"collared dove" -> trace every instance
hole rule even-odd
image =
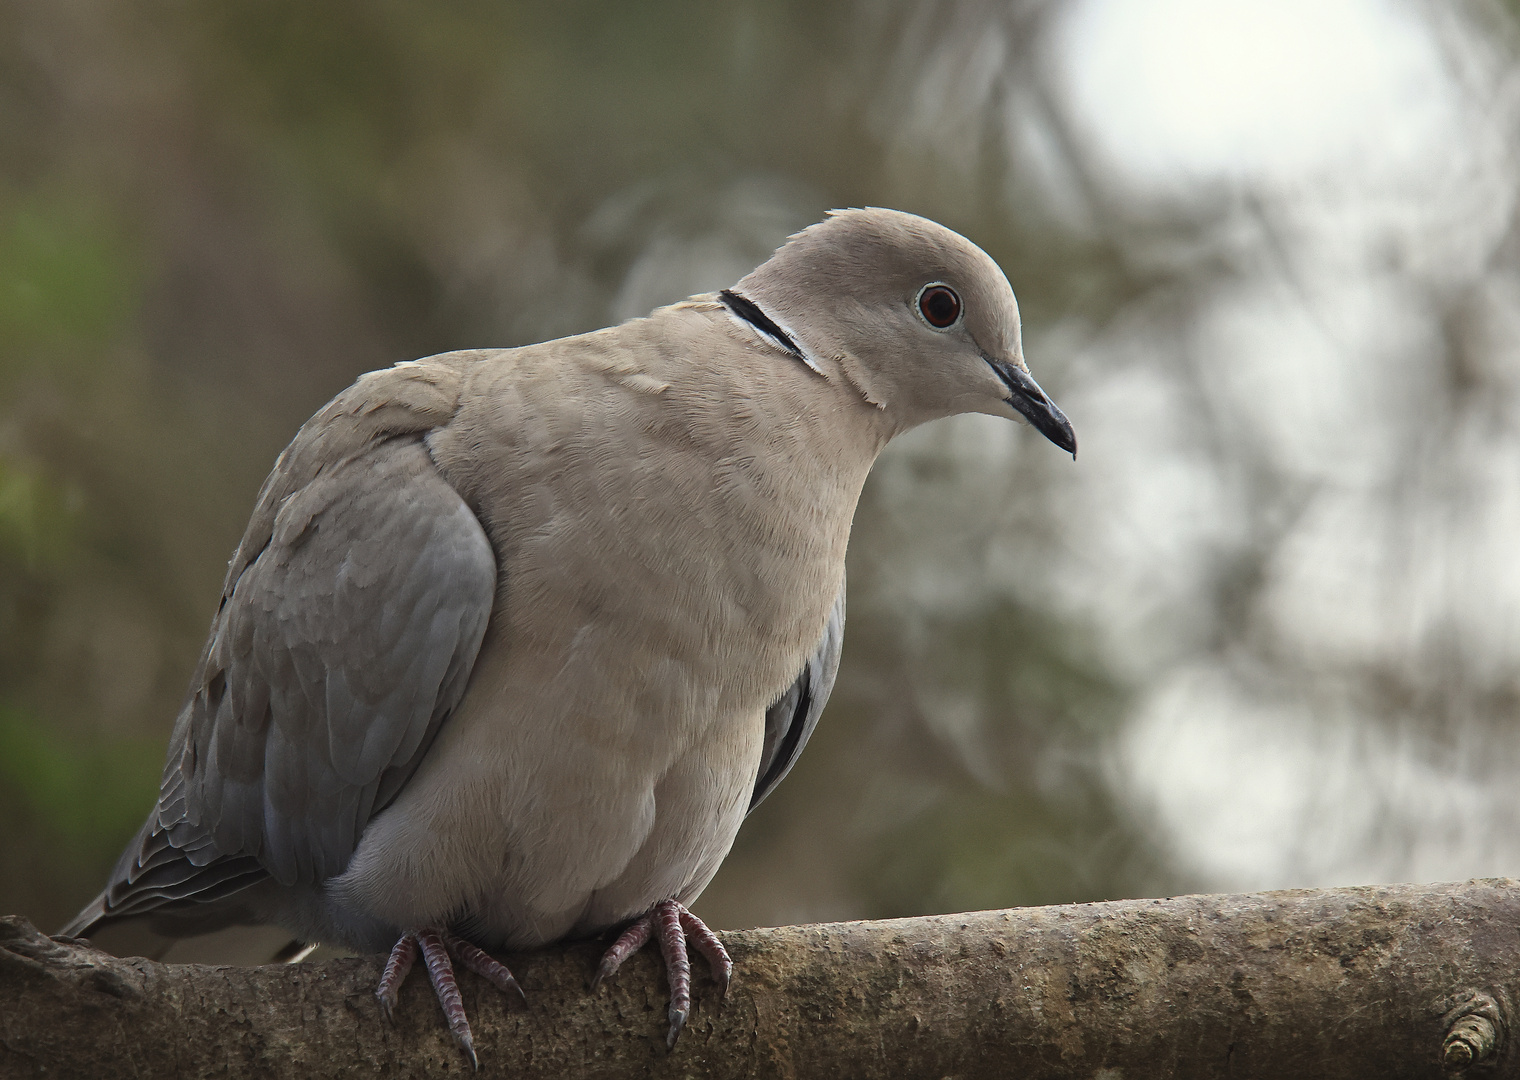
[[[956,233],[923,218],[881,208],[838,211],[795,236],[733,288],[683,301],[609,329],[520,348],[447,353],[364,375],[307,422],[275,463],[227,573],[221,601],[172,739],[158,803],[100,895],[63,932],[74,935],[143,915],[162,933],[191,934],[239,923],[273,922],[302,940],[391,953],[378,993],[387,1015],[409,967],[422,954],[456,1040],[477,1059],[449,957],[517,994],[509,969],[482,951],[529,948],[627,926],[596,973],[601,980],[653,934],[662,947],[671,986],[668,1040],[673,1044],[690,1009],[689,937],[725,988],[731,965],[718,938],[686,909],[716,872],[745,816],[785,777],[812,732],[835,680],[843,634],[845,545],[867,470],[891,437],[928,420],[968,411],[1026,418],[1055,444],[1075,454],[1073,428],[1027,372],[1015,296],[993,259]]]

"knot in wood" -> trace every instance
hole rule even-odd
[[[1488,994],[1469,990],[1460,1005],[1447,1015],[1447,1033],[1443,1042],[1443,1062],[1447,1069],[1458,1071],[1493,1060],[1502,1048],[1505,1029],[1503,1012],[1498,1002]]]

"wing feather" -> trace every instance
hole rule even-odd
[[[204,685],[223,677],[240,707],[225,711],[204,691],[194,697],[187,741],[207,748],[207,766],[187,776],[189,818],[214,836],[218,852],[252,852],[281,884],[324,879],[342,870],[366,821],[354,820],[361,804],[371,813],[383,774],[410,761],[457,702],[461,681],[450,676],[472,667],[495,595],[495,554],[477,519],[437,471],[420,439],[395,439],[327,470],[290,498],[276,521],[271,542],[243,572],[221,614],[232,649],[219,650]]]
[[[842,645],[845,614],[845,584],[842,580],[822,636],[791,687],[766,712],[765,735],[757,778],[749,809],[753,811],[792,768],[815,727],[831,692],[837,675]]]
[[[424,440],[428,432],[454,414],[461,373],[476,356],[466,352],[365,375],[309,422],[277,461],[229,569],[221,602],[186,705],[177,722],[156,809],[121,859],[105,892],[66,929],[79,934],[115,917],[204,907],[268,878],[287,884],[317,882],[342,871],[371,816],[394,798],[463,694],[494,603],[497,583],[494,551],[478,520],[433,464]]]

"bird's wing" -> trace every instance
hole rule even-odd
[[[821,638],[791,687],[766,712],[764,741],[758,774],[749,809],[753,811],[785,776],[795,763],[816,725],[834,685],[840,661],[845,617],[845,584],[841,579],[840,587]]]
[[[208,643],[175,730],[157,807],[97,903],[71,925],[77,932],[104,918],[222,898],[267,876],[285,884],[316,882],[343,870],[369,818],[397,795],[462,695],[489,619],[498,580],[493,549],[477,518],[434,466],[424,440],[428,432],[454,415],[464,353],[366,375],[307,424],[277,462],[231,565]]]

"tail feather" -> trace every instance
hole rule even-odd
[[[98,924],[107,917],[106,906],[107,899],[106,892],[102,891],[84,908],[58,932],[59,936],[76,937],[88,937]]]
[[[151,816],[121,855],[105,889],[80,911],[61,931],[64,936],[87,937],[130,921],[145,926],[155,941],[202,935],[236,925],[260,921],[241,894],[269,877],[257,858],[244,854],[212,859],[196,866],[189,852],[175,846],[155,816]],[[154,944],[154,951],[160,955],[168,946]]]

